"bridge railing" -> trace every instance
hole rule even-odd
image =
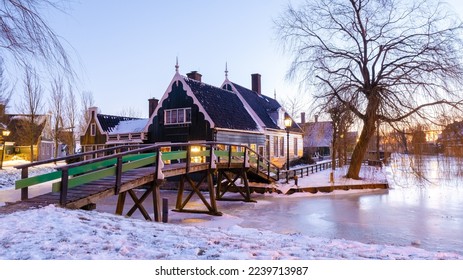
[[[55,163],[63,161],[67,162],[74,161],[82,159],[86,156],[96,157],[97,153],[116,154],[128,149],[136,149],[147,145],[120,145],[118,146],[110,147],[106,148],[96,151],[92,151],[81,153],[45,160],[28,163],[15,166],[14,167],[21,170],[21,179],[16,182],[16,189],[21,189],[21,200],[28,199],[28,186],[34,185],[58,179],[62,176],[60,171],[43,174],[32,177],[29,177],[29,168],[34,167],[40,166],[51,163]]]
[[[309,176],[309,174],[311,174],[328,169],[332,168],[332,161],[331,160],[309,165],[298,167],[292,168],[288,170],[283,170],[282,172],[286,178],[287,183],[290,179],[302,178],[305,176]],[[339,161],[337,158],[335,163],[336,167],[339,163]]]
[[[125,171],[150,165],[154,167],[155,180],[164,179],[162,171],[163,166],[172,162],[185,163],[187,173],[192,163],[208,163],[211,170],[219,163],[226,163],[229,167],[233,164],[241,164],[243,168],[253,167],[270,177],[279,180],[280,170],[247,146],[236,144],[212,142],[199,142],[197,143],[166,143],[162,144],[119,146],[99,150],[89,151],[81,154],[16,166],[22,173],[21,180],[16,181],[16,189],[21,189],[21,200],[28,199],[28,187],[37,184],[52,181],[52,190],[60,193],[60,204],[66,204],[68,189],[109,176],[115,176],[115,194],[119,193],[122,180],[122,175]],[[28,178],[28,168],[53,162],[65,160],[91,155],[91,159],[56,167],[56,171]],[[101,153],[107,155],[98,157]],[[171,151],[165,152],[166,149]]]

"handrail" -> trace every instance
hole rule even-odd
[[[156,159],[151,164],[155,164],[155,179],[162,179],[157,177],[162,175],[162,157],[159,156],[161,148],[166,147],[188,147],[195,146],[210,147],[209,155],[200,155],[209,157],[209,165],[212,169],[212,160],[216,159],[213,155],[220,151],[213,148],[219,145],[228,146],[228,164],[230,165],[232,160],[235,156],[231,148],[232,146],[244,148],[244,151],[238,152],[238,156],[243,160],[243,168],[247,168],[253,156],[257,159],[257,172],[262,171],[261,166],[264,166],[267,170],[267,179],[271,178],[270,173],[272,167],[279,181],[280,171],[279,167],[262,157],[255,151],[245,145],[210,141],[203,141],[201,142],[177,143],[172,143],[133,145],[125,145],[112,147],[99,150],[90,151],[76,155],[58,158],[37,162],[15,166],[18,169],[22,168],[22,174],[21,179],[28,178],[28,168],[30,167],[71,158],[80,157],[88,155],[97,155],[103,153],[111,152],[115,151],[115,153],[99,157],[95,157],[90,159],[55,167],[56,170],[61,172],[60,191],[60,203],[66,204],[69,177],[74,171],[70,174],[69,169],[110,160],[116,159],[114,167],[116,171],[115,193],[117,194],[120,190],[123,169],[124,161],[122,157],[135,154],[141,154],[154,151],[156,155]],[[21,189],[21,200],[28,199],[28,187],[27,185]],[[187,160],[187,169],[192,156],[189,148],[187,148],[187,158],[180,158]],[[126,151],[116,152],[122,149],[129,149]],[[141,164],[147,165],[146,160]],[[103,165],[99,168],[108,168]]]
[[[73,159],[89,155],[105,152],[112,151],[123,148],[129,148],[142,146],[146,146],[146,144],[141,144],[137,145],[121,145],[102,149],[98,150],[84,152],[66,156],[49,159],[45,160],[37,161],[29,163],[19,165],[15,165],[14,168],[19,169],[21,169],[36,166],[45,164],[55,162],[71,159]]]
[[[281,172],[287,173],[285,174],[287,183],[290,178],[290,173],[293,173],[293,179],[300,174],[301,179],[304,175],[304,169],[306,172],[306,176],[310,176],[309,175],[332,167],[332,160],[324,162],[308,165],[302,167],[289,169],[290,170],[284,170]],[[335,165],[339,165],[339,160],[337,159],[336,158]],[[310,168],[310,172],[309,174],[309,170]]]

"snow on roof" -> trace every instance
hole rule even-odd
[[[128,120],[119,122],[110,133],[111,134],[120,134],[135,133],[139,133],[143,132],[146,125],[148,121],[148,119],[137,119],[133,120]]]

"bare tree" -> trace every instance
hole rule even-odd
[[[52,124],[53,126],[51,134],[53,139],[54,145],[54,157],[57,158],[59,150],[59,145],[64,127],[63,116],[65,108],[64,109],[65,99],[65,93],[63,89],[63,79],[60,77],[54,78],[51,84],[51,92],[49,102],[49,107],[52,114]]]
[[[131,117],[136,118],[140,118],[142,117],[142,113],[138,109],[131,107],[124,107],[119,113],[120,116]]]
[[[48,67],[60,69],[63,73],[73,75],[68,55],[60,41],[59,37],[50,27],[40,14],[45,11],[56,10],[63,11],[63,1],[41,0],[2,0],[0,3],[0,54],[3,58],[11,56],[18,64],[26,67],[32,62],[38,60]]]
[[[299,93],[293,96],[288,96],[287,95],[285,99],[279,99],[278,101],[288,114],[294,118],[295,118],[300,115],[301,112],[305,112],[308,108],[307,104],[308,102],[304,100],[306,96],[304,96],[299,91]]]
[[[30,67],[26,67],[23,81],[24,91],[23,96],[17,110],[24,114],[25,121],[23,121],[25,135],[21,135],[27,142],[30,147],[30,158],[31,162],[34,161],[34,145],[37,144],[37,140],[42,132],[41,125],[39,122],[39,116],[43,108],[43,90],[40,83],[39,78],[35,70]]]
[[[461,87],[463,76],[462,56],[463,44],[461,33],[463,29],[461,22],[446,10],[445,6],[432,0],[403,1],[399,0],[311,0],[296,8],[290,5],[285,12],[276,22],[280,37],[286,50],[294,55],[293,62],[289,72],[290,77],[302,76],[307,85],[316,86],[315,100],[320,104],[333,97],[355,114],[363,123],[361,134],[353,152],[351,162],[346,177],[358,179],[362,161],[366,153],[369,142],[375,133],[378,120],[382,123],[397,123],[411,118],[422,119],[431,119],[437,111],[453,106],[458,107],[462,99],[456,88]]]
[[[86,127],[90,120],[90,116],[88,114],[88,110],[89,108],[94,106],[95,101],[94,100],[93,93],[90,91],[83,91],[81,94],[81,103],[82,109],[81,113],[82,115],[81,119],[79,123],[79,130],[81,134],[84,134],[85,132]]]
[[[67,131],[69,131],[70,137],[65,140],[69,148],[70,155],[75,153],[76,147],[75,143],[77,123],[78,121],[78,106],[75,94],[71,84],[68,84],[68,91],[66,96],[65,107],[65,118],[67,127]]]
[[[2,58],[0,56],[0,104],[4,106],[5,110],[7,107],[12,95],[13,91],[13,89],[8,82],[4,73],[4,63]]]

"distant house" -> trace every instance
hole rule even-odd
[[[317,116],[315,116],[314,122],[305,122],[305,113],[301,113],[301,121],[300,125],[304,132],[304,152],[315,158],[324,158],[332,155],[333,137],[333,125],[332,121],[319,121]],[[348,159],[354,148],[357,141],[358,133],[354,131],[349,131],[339,136],[337,143],[337,152],[342,154],[336,156]]]
[[[287,145],[286,134],[283,122],[285,117],[289,117],[277,101],[260,93],[260,75],[253,79],[253,91],[229,81],[227,77],[221,88],[201,82],[202,75],[195,71],[188,73],[187,77],[180,75],[177,71],[159,102],[159,104],[150,120],[150,142],[162,142],[166,143],[204,141],[216,141],[246,145],[275,163],[281,165],[285,162]],[[290,133],[290,158],[302,156],[302,130],[294,121]]]
[[[142,144],[147,142],[148,138],[148,118],[139,118],[109,115],[98,113],[98,107],[91,107],[88,111],[88,121],[85,131],[81,137],[80,142],[83,152],[96,150],[108,147],[114,145],[119,145]],[[152,112],[157,105],[158,100],[153,98],[149,100],[150,112]]]
[[[33,152],[33,161],[51,159],[54,155],[54,144],[51,136],[50,115],[36,115],[34,121],[31,120],[31,116],[26,114],[9,114],[3,113],[2,118],[6,127],[10,132],[9,136],[5,138],[6,143],[4,156],[6,161],[15,157],[30,161],[31,159],[31,145]]]
[[[302,117],[301,124],[300,124],[304,132],[304,151],[309,154],[313,157],[324,156],[330,156],[331,154],[333,135],[333,123],[330,121],[319,121],[317,115],[314,122],[305,122],[305,117]]]

